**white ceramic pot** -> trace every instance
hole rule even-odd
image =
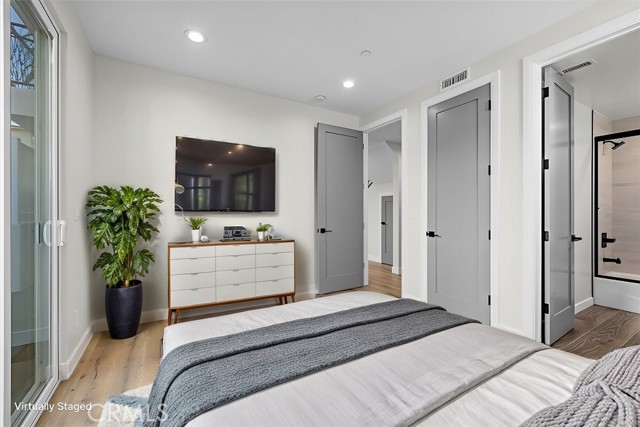
[[[265,236],[265,232],[263,231],[259,231],[257,232],[258,236],[258,239],[259,241],[263,241]]]
[[[192,238],[192,242],[200,242],[201,233],[201,229],[196,229],[198,230],[191,230]]]

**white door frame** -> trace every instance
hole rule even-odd
[[[569,56],[618,37],[640,28],[640,11],[636,10],[524,58],[523,63],[523,278],[523,310],[522,328],[525,335],[540,342],[541,336],[542,247],[541,229],[542,225],[542,168],[541,164],[542,142],[542,69],[546,66]]]
[[[500,70],[491,73],[470,81],[422,102],[420,107],[421,119],[421,128],[422,172],[421,181],[423,185],[423,190],[421,200],[421,218],[422,232],[426,232],[427,228],[428,188],[428,173],[427,169],[428,161],[428,108],[447,100],[490,83],[491,91],[491,121],[490,125],[491,139],[491,165],[490,186],[491,200],[490,207],[491,229],[490,252],[490,282],[491,304],[490,308],[491,320],[491,325],[514,332],[519,332],[501,324],[500,319],[501,306],[499,272],[499,249],[501,241],[500,224],[500,153],[500,105]],[[427,262],[422,262],[421,281],[423,289],[422,296],[425,301],[427,300],[427,283],[428,277]],[[426,260],[428,256],[428,247],[426,233],[422,238],[420,259]]]
[[[392,192],[382,192],[378,194],[378,203],[379,211],[378,209],[379,217],[379,223],[382,224],[382,201],[383,197],[392,197],[393,202],[394,206],[396,202],[396,195]],[[382,263],[382,234],[381,229],[379,233],[380,237],[379,247],[381,252],[380,253],[379,262]],[[396,239],[395,233],[393,233],[393,238]],[[395,265],[391,267],[396,267]]]
[[[364,144],[363,157],[363,182],[368,183],[368,154],[369,148],[368,133],[386,125],[401,120],[401,143],[407,142],[408,123],[407,119],[408,115],[408,109],[403,109],[370,123],[361,126],[359,130],[363,132],[363,140]],[[399,198],[401,202],[399,206],[401,214],[400,217],[400,269],[406,265],[406,261],[408,240],[408,232],[405,225],[408,223],[408,210],[406,204],[407,184],[408,180],[406,164],[407,164],[406,150],[402,148],[400,161],[401,175],[401,193]],[[368,261],[368,196],[367,187],[366,183],[363,190],[364,204],[364,209],[363,213],[364,223],[364,259]],[[368,263],[365,261],[364,277],[366,286],[368,283]],[[406,297],[404,280],[401,275],[401,296]]]

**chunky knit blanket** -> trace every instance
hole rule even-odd
[[[273,386],[395,346],[401,345],[450,328],[475,321],[447,312],[440,307],[408,299],[401,299],[347,310],[326,315],[292,321],[230,335],[189,343],[172,350],[162,361],[149,398],[149,412],[144,427],[183,426],[198,415],[217,407]]]
[[[562,404],[544,409],[525,422],[522,427],[537,426],[535,427],[578,426],[592,427],[599,426],[618,426],[631,427],[640,426],[640,346],[634,346],[611,352],[587,368],[578,379],[574,387],[572,396]]]

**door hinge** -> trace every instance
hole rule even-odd
[[[544,159],[543,162],[543,168],[544,170],[548,170],[549,168],[549,159]]]
[[[545,314],[549,314],[550,310],[549,308],[549,304],[547,303],[543,303],[542,308],[542,313]]]
[[[491,175],[491,165],[488,165],[488,175]]]
[[[491,100],[488,100],[488,110],[490,111],[492,107]]]
[[[547,242],[550,240],[550,236],[549,231],[544,231],[543,234],[543,239],[546,243]]]
[[[488,304],[490,307],[491,303],[491,295],[488,295]]]
[[[549,87],[544,87],[546,88],[542,88],[542,98],[546,98],[550,96],[549,89]]]
[[[488,239],[491,240],[491,230],[488,230]]]

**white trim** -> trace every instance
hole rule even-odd
[[[409,210],[406,201],[408,192],[407,185],[409,178],[407,174],[407,150],[402,149],[400,162],[401,172],[401,186],[399,198],[401,202],[400,207],[401,211],[400,220],[400,266],[406,265],[407,259],[409,236],[409,231],[406,226],[408,223],[408,216]],[[360,129],[364,133],[365,149],[364,155],[365,159],[365,183],[368,176],[368,133],[385,125],[401,120],[401,144],[408,144],[408,109],[402,109],[372,122],[361,126]],[[365,217],[365,250],[368,251],[367,241],[366,238],[368,234],[368,214]],[[401,277],[401,295],[405,297],[406,289],[406,285]],[[364,201],[366,207],[368,203],[367,191],[365,187],[364,192]],[[365,262],[365,282],[368,282],[368,267]]]
[[[2,0],[0,7],[0,19],[2,19],[2,31],[0,35],[0,43],[2,50],[0,57],[0,66],[3,70],[0,85],[0,93],[2,97],[0,128],[2,144],[0,151],[0,233],[2,237],[0,245],[0,274],[2,278],[3,287],[0,293],[3,297],[0,303],[4,306],[0,312],[0,341],[2,345],[2,351],[0,351],[0,375],[4,378],[0,395],[2,400],[0,404],[0,425],[10,426],[11,401],[11,371],[10,367],[11,353],[11,345],[10,341],[11,333],[11,273],[10,212],[10,144],[3,142],[10,141],[10,39],[9,35],[10,19],[10,0]]]
[[[397,266],[393,265],[391,271],[392,274],[401,275],[401,267]]]
[[[70,378],[91,340],[94,332],[92,323],[85,331],[79,341],[72,353],[66,361],[61,361],[59,366],[60,380],[63,381]]]
[[[552,63],[640,28],[640,10],[636,10],[620,17],[524,58],[523,63],[523,278],[523,315],[522,324],[525,335],[538,341],[541,337],[541,319],[542,259],[542,240],[540,235],[542,224],[541,201],[542,184],[541,180],[542,126],[541,73],[543,67]]]
[[[492,324],[492,328],[493,327],[512,333],[518,335],[524,335],[522,330],[514,328],[511,327],[503,324]]]
[[[465,83],[449,91],[440,94],[422,102],[420,107],[421,123],[421,147],[422,155],[421,180],[423,187],[420,206],[421,210],[421,230],[427,231],[428,177],[427,171],[428,159],[428,108],[442,102],[490,83],[491,91],[491,165],[490,188],[491,197],[490,212],[491,235],[490,246],[490,261],[491,325],[500,325],[500,314],[501,308],[499,267],[500,263],[500,253],[499,249],[501,242],[500,216],[501,198],[500,187],[501,165],[500,159],[501,147],[500,127],[501,119],[500,78],[501,74],[498,70]],[[421,282],[424,288],[422,292],[425,302],[427,298],[427,263],[423,262],[421,273]],[[421,248],[421,259],[426,260],[428,255],[427,237],[423,234]]]
[[[590,297],[580,302],[575,304],[575,312],[576,314],[594,305],[594,298]]]
[[[373,262],[380,263],[381,263],[381,257],[373,255],[369,255],[368,258],[368,260]]]

